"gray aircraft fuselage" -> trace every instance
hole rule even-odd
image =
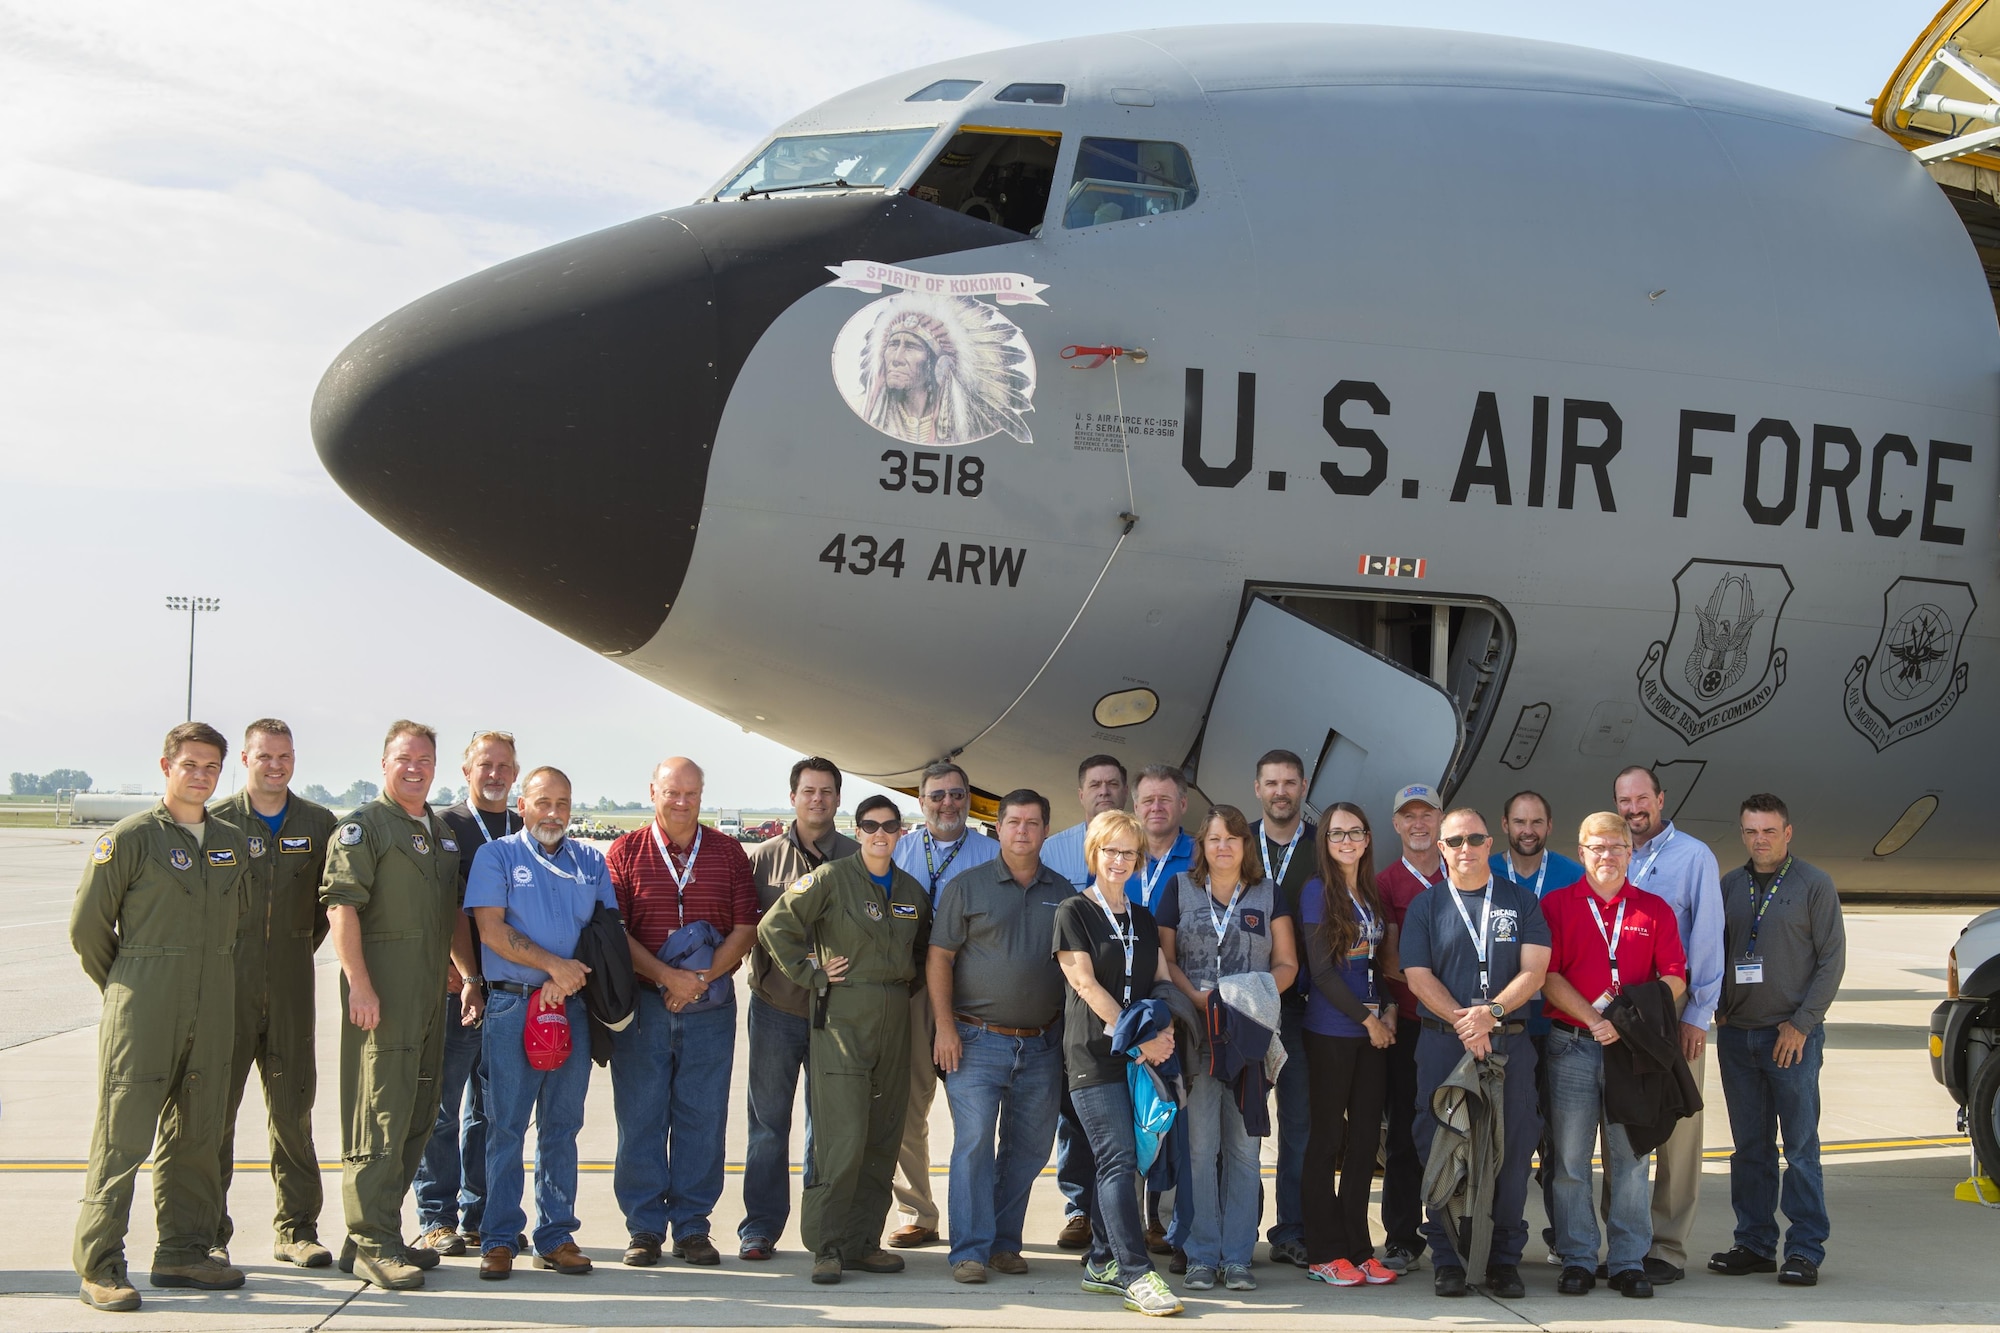
[[[714,197],[498,266],[397,311],[340,355],[314,403],[315,440],[340,485],[417,548],[634,671],[746,728],[896,786],[950,754],[990,793],[1032,785],[1072,819],[1075,762],[1088,753],[1190,764],[1202,796],[1251,808],[1249,757],[1281,745],[1305,755],[1312,796],[1366,805],[1388,855],[1387,800],[1403,781],[1440,781],[1491,816],[1520,787],[1548,794],[1562,850],[1626,764],[1654,768],[1679,826],[1734,858],[1737,802],[1757,790],[1789,801],[1802,853],[1852,894],[1993,895],[2000,887],[1980,846],[1995,718],[1994,553],[2000,330],[1971,241],[1924,168],[1863,118],[1789,95],[1622,56],[1510,39],[1384,28],[1245,25],[1080,38],[950,61],[849,92],[781,126],[777,141],[877,129],[924,131],[906,169],[881,182],[740,196],[734,171]],[[567,549],[535,564],[467,505],[540,506]],[[515,465],[555,446],[573,483]],[[948,79],[972,85],[957,101],[909,99]],[[1087,369],[1092,345],[1145,350]],[[1023,235],[1038,171],[1049,196]]]

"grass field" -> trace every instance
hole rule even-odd
[[[56,827],[56,811],[53,803],[40,809],[32,806],[0,806],[0,827]]]

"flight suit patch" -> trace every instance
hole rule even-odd
[[[814,871],[800,878],[786,889],[790,893],[803,893],[812,888],[817,878],[818,872]]]
[[[192,867],[192,859],[184,849],[174,848],[169,851],[169,862],[176,870],[186,870]]]
[[[878,904],[871,900],[864,903],[866,914],[873,920],[879,922],[884,919],[883,912]]]
[[[349,823],[341,826],[337,834],[337,841],[341,846],[350,847],[357,846],[362,842],[364,835],[362,828],[358,823]]]
[[[249,856],[254,859],[261,858],[266,854],[266,844],[264,838],[260,836],[252,835],[246,839]]]
[[[100,836],[93,848],[92,859],[93,863],[101,865],[111,861],[114,851],[114,839],[107,833]]]
[[[916,919],[919,915],[919,910],[917,906],[911,904],[895,903],[892,907],[892,914],[899,919]]]
[[[237,864],[233,849],[208,850],[207,855],[208,864],[212,866],[232,866]]]
[[[280,837],[279,842],[279,848],[280,854],[303,854],[310,853],[312,849],[312,840],[308,835],[299,837]]]
[[[458,846],[455,840],[448,837],[440,836],[439,841],[440,848],[444,851],[455,853],[458,851]]]
[[[411,843],[416,853],[420,855],[429,855],[429,848],[427,840],[423,834],[411,834]]]

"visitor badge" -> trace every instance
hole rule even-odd
[[[1734,975],[1737,985],[1762,983],[1764,969],[1761,957],[1747,957],[1735,962]]]
[[[1381,1007],[1379,1003],[1369,1003],[1364,1006],[1367,1012],[1368,1017],[1379,1021],[1381,1014]]]
[[[1592,1002],[1593,1009],[1600,1014],[1604,1013],[1615,997],[1615,989],[1608,989]]]

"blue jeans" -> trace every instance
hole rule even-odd
[[[1781,1206],[1790,1224],[1784,1237],[1783,1254],[1822,1264],[1830,1231],[1820,1158],[1819,1121],[1824,1026],[1817,1027],[1807,1038],[1797,1062],[1781,1070],[1772,1058],[1778,1027],[1751,1029],[1722,1025],[1716,1028],[1716,1045],[1721,1061],[1721,1077],[1735,1146],[1731,1156],[1731,1198],[1736,1220],[1734,1243],[1765,1257],[1779,1258],[1776,1210]],[[1782,1132],[1785,1163],[1781,1188],[1777,1143]]]
[[[1087,1262],[1097,1269],[1115,1260],[1120,1283],[1128,1286],[1153,1269],[1145,1244],[1137,1180],[1138,1162],[1131,1095],[1124,1081],[1071,1090],[1070,1097],[1098,1170],[1088,1201],[1092,1235]]]
[[[1265,1237],[1270,1244],[1304,1243],[1302,1195],[1305,1155],[1313,1124],[1309,1072],[1304,1040],[1304,1002],[1290,997],[1283,1002],[1279,1038],[1287,1058],[1275,1089],[1277,1153],[1275,1176],[1275,1222]]]
[[[1089,1194],[1094,1187],[1095,1167],[1088,1140],[1075,1111],[1071,1094],[1066,1090],[1061,1094],[1056,1141],[1056,1177],[1059,1189],[1065,1199],[1064,1218],[1089,1215]]]
[[[746,1243],[754,1238],[775,1244],[785,1230],[791,1211],[789,1142],[795,1101],[808,1050],[809,1020],[780,1010],[752,992],[749,1002],[747,1024],[749,1045],[747,1107],[749,1129],[742,1191],[745,1216],[739,1227],[739,1238]],[[812,1138],[811,1093],[808,1081],[805,1110],[804,1186],[811,1186]]]
[[[1603,1108],[1604,1059],[1602,1046],[1587,1032],[1559,1022],[1545,1040],[1548,1091],[1551,1115],[1546,1137],[1552,1145],[1551,1182],[1556,1251],[1566,1267],[1596,1268],[1600,1236],[1591,1160],[1601,1131],[1604,1145],[1603,1163],[1609,1200],[1605,1222],[1609,1241],[1607,1266],[1610,1274],[1642,1269],[1652,1242],[1651,1205],[1648,1158],[1633,1153],[1625,1127],[1606,1120]]]
[[[1032,1186],[1049,1157],[1064,1080],[1060,1024],[1037,1038],[1008,1037],[962,1022],[956,1025],[962,1051],[959,1068],[943,1081],[954,1126],[948,1189],[950,1262],[988,1261],[993,1253],[1021,1253],[1023,1226]]]
[[[487,1191],[481,1235],[482,1252],[501,1246],[512,1248],[525,1225],[523,1147],[531,1113],[536,1124],[535,1193],[537,1224],[530,1242],[537,1253],[546,1254],[574,1239],[578,1162],[576,1140],[582,1126],[591,1066],[588,1011],[581,997],[570,997],[565,1008],[573,1038],[572,1050],[561,1066],[548,1072],[532,1069],[523,1050],[523,1032],[535,999],[497,991],[492,994],[482,1028],[485,1043],[482,1058],[487,1074],[486,1177]]]
[[[481,1230],[486,1189],[487,1081],[482,1058],[482,1028],[460,1025],[460,1000],[455,995],[445,998],[445,1035],[439,1111],[413,1182],[420,1235],[442,1225],[477,1235]]]
[[[1519,1265],[1528,1232],[1524,1211],[1533,1155],[1541,1136],[1542,1125],[1537,1103],[1536,1050],[1525,1033],[1497,1036],[1493,1049],[1508,1056],[1503,1087],[1503,1155],[1490,1210],[1493,1226],[1488,1266]],[[1437,1125],[1430,1108],[1435,1089],[1449,1077],[1466,1051],[1456,1035],[1423,1027],[1416,1048],[1417,1102],[1411,1129],[1422,1166],[1428,1166]],[[1423,1234],[1438,1268],[1465,1266],[1454,1244],[1448,1217],[1439,1210],[1427,1208]]]
[[[1176,1193],[1175,1210],[1177,1226],[1185,1215],[1188,1225],[1185,1245],[1189,1266],[1204,1265],[1213,1268],[1251,1264],[1257,1235],[1257,1211],[1261,1197],[1260,1140],[1248,1135],[1230,1086],[1204,1073],[1194,1074],[1186,1108],[1191,1174]]]
[[[611,1065],[618,1139],[614,1169],[614,1192],[630,1234],[667,1238],[670,1225],[676,1243],[710,1234],[710,1215],[722,1191],[727,1104],[736,1030],[735,1004],[684,1015],[669,1012],[659,991],[641,986],[633,1023],[616,1035]]]

